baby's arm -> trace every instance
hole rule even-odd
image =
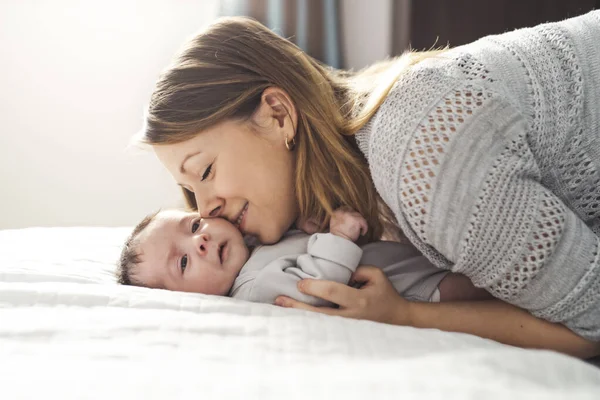
[[[275,298],[280,295],[285,295],[300,301],[316,306],[331,306],[331,304],[321,299],[300,293],[297,288],[298,281],[308,278],[327,280],[347,284],[351,276],[358,266],[363,253],[362,249],[354,243],[359,237],[367,232],[368,226],[366,220],[358,213],[346,208],[340,208],[333,213],[330,223],[330,233],[312,235],[309,240],[306,254],[280,258],[263,269],[256,278],[251,289],[251,301],[274,303]]]
[[[362,256],[362,249],[350,241],[330,233],[312,235],[309,240],[306,254],[287,256],[282,257],[270,263],[261,270],[252,283],[244,289],[250,291],[244,297],[251,301],[273,304],[277,296],[284,295],[315,306],[331,306],[331,304],[321,299],[301,293],[297,288],[297,284],[300,280],[308,278],[330,280],[346,284],[357,267]]]
[[[440,302],[449,301],[463,301],[484,300],[493,299],[494,297],[485,290],[480,288],[475,287],[468,277],[457,273],[448,273],[441,281],[438,287],[440,294]]]
[[[427,302],[450,301],[463,301],[489,299],[493,298],[484,290],[476,288],[466,276],[448,271],[437,267],[417,250],[412,244],[404,243],[386,242],[382,241],[371,243],[363,247],[364,253],[361,263],[381,267],[398,293],[405,298],[412,301]]]

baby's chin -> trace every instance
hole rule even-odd
[[[232,285],[235,279],[242,269],[250,257],[251,252],[253,248],[249,246],[243,241],[238,241],[240,242],[231,243],[229,250],[228,259],[225,259],[221,268],[223,268],[228,271],[227,273],[232,275]]]
[[[237,270],[238,275],[239,273],[250,257],[251,254],[253,250],[256,246],[252,246],[244,245],[243,248],[239,249],[240,251],[240,259],[236,266]],[[256,244],[260,246],[260,243]]]
[[[238,274],[235,274],[231,279],[226,286],[223,287],[219,290],[213,293],[215,295],[228,297],[231,295],[231,291],[233,287]]]
[[[203,289],[194,291],[193,289],[189,291],[214,296],[229,296],[231,289],[233,286],[236,277],[235,277],[228,282],[221,281],[219,282],[213,282],[213,284],[208,287],[204,287]]]

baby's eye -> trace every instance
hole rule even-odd
[[[182,273],[184,273],[187,265],[188,259],[187,255],[184,255],[181,260],[180,262],[180,266]]]
[[[200,226],[198,221],[197,221],[193,223],[191,231],[193,232],[191,233],[194,233],[199,229],[199,225]]]

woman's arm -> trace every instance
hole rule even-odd
[[[493,296],[483,289],[475,287],[468,277],[460,274],[449,272],[438,285],[438,289],[440,293],[440,302],[463,301],[488,300],[494,299]]]
[[[378,192],[391,208],[408,239],[429,259],[437,265],[465,275],[476,285],[501,300],[527,310],[537,317],[564,325],[586,339],[600,342],[600,239],[574,210],[583,207],[559,197],[558,183],[542,179],[567,160],[558,149],[555,158],[545,159],[544,141],[560,143],[558,131],[551,138],[532,128],[530,119],[519,105],[485,78],[471,80],[459,79],[446,89],[431,81],[431,91],[442,97],[431,104],[419,105],[420,112],[410,124],[415,129],[407,131],[405,107],[384,108],[388,123],[373,126],[368,142],[369,166]],[[566,170],[579,177],[597,173],[593,165],[575,163]],[[398,85],[427,85],[415,75],[412,81],[400,79]],[[410,98],[397,95],[396,105]],[[574,152],[581,144],[573,143]],[[577,183],[585,184],[585,177]]]
[[[468,333],[518,347],[528,348],[549,349],[581,358],[589,358],[600,354],[600,342],[592,342],[582,338],[561,324],[552,323],[535,317],[524,310],[498,300],[487,300],[483,301],[434,303],[408,303],[408,325],[421,328],[434,328],[446,331]]]
[[[313,307],[286,297],[278,297],[276,305],[359,319],[365,319],[392,324],[438,329],[446,331],[468,333],[518,347],[546,349],[553,350],[581,358],[589,358],[600,354],[600,342],[592,342],[582,338],[562,325],[539,319],[525,311],[506,303],[497,300],[466,302],[428,303],[409,302],[399,296],[387,278],[378,267],[359,267],[353,277],[354,281],[364,283],[361,288],[357,289],[333,282],[318,280],[302,280],[297,287],[302,292],[338,304],[339,308],[323,308]]]

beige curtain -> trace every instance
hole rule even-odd
[[[290,39],[310,55],[329,65],[338,68],[343,67],[340,38],[340,20],[338,0],[222,0],[220,14],[225,16],[244,15],[255,18],[284,37]]]
[[[411,44],[412,2],[412,0],[392,0],[392,29],[391,36],[392,34],[391,47],[392,45],[391,54],[394,55],[399,55],[409,48]]]
[[[424,50],[447,45],[456,46],[474,41],[484,36],[503,32],[548,21],[555,21],[582,14],[594,8],[600,8],[600,0],[496,0],[492,1],[472,0],[386,0],[355,0],[363,1],[373,7],[384,7],[389,10],[391,46],[389,55],[398,55],[407,49]],[[293,41],[312,56],[336,68],[345,68],[340,31],[344,23],[339,8],[357,4],[340,0],[221,0],[221,15],[247,15],[257,19],[283,36]],[[361,21],[348,21],[349,24],[359,24],[358,29],[364,29],[364,35],[369,35],[369,27],[378,21],[365,21],[366,28],[362,28]]]

